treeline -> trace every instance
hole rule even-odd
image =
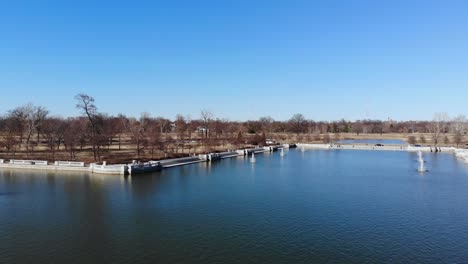
[[[241,147],[246,144],[263,145],[270,139],[281,141],[288,140],[287,134],[294,134],[297,140],[329,142],[340,138],[340,133],[373,133],[377,134],[392,133],[430,133],[429,141],[435,145],[446,139],[447,132],[452,134],[454,144],[461,144],[466,130],[466,119],[463,115],[450,120],[446,114],[436,114],[432,121],[396,121],[366,120],[350,121],[342,120],[329,122],[309,120],[301,114],[295,114],[287,121],[278,121],[268,117],[242,122],[231,121],[216,117],[209,111],[201,111],[199,118],[194,119],[178,114],[174,120],[161,117],[152,117],[145,112],[139,117],[128,117],[123,114],[112,116],[99,112],[93,97],[85,94],[75,96],[77,109],[81,112],[81,116],[65,118],[52,116],[45,107],[29,104],[10,110],[0,117],[0,147],[7,157],[21,153],[29,157],[36,153],[44,153],[48,159],[53,160],[57,152],[66,153],[68,159],[73,160],[77,159],[77,153],[91,153],[93,160],[98,161],[111,152],[130,152],[129,157],[139,158],[143,155],[152,158],[157,154],[185,153],[214,151],[218,147]],[[409,135],[408,141],[418,141],[414,136]]]

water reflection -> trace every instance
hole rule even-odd
[[[82,173],[31,172],[0,170],[0,255],[5,263],[195,263],[247,263],[251,262],[286,263],[336,262],[341,263],[379,263],[389,259],[402,263],[430,263],[442,259],[448,262],[463,262],[468,256],[465,250],[468,246],[464,233],[468,228],[466,202],[468,198],[468,169],[450,155],[425,153],[425,158],[433,170],[421,177],[417,172],[416,153],[356,151],[290,151],[282,158],[278,152],[258,154],[256,164],[243,157],[223,160],[219,162],[194,164],[153,173],[123,177]]]

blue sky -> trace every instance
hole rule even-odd
[[[468,114],[468,1],[242,1],[45,1],[0,1],[0,113],[27,102],[45,106],[55,115],[69,116],[78,114],[73,97],[82,91],[95,97],[99,110],[112,114],[140,115],[141,111],[172,118],[178,113],[198,118],[201,109],[208,109],[217,116],[237,120],[256,119],[262,116],[270,116],[279,120],[287,119],[295,113],[303,113],[308,119],[323,120],[376,118],[411,119],[430,119],[434,112],[446,112],[451,115]]]

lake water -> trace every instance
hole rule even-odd
[[[372,144],[370,145],[378,144],[382,144],[387,145],[385,144],[394,145],[407,145],[407,142],[397,139],[350,139],[346,140],[340,140],[337,142],[344,144]]]
[[[403,152],[340,151],[305,151],[290,150],[284,158],[277,153],[256,155],[257,163],[251,163],[243,158],[228,159],[214,164],[199,164],[165,170],[155,174],[130,177],[25,172],[0,170],[0,263],[325,263],[459,263],[468,261],[468,167],[448,154],[424,154],[429,172],[422,175],[417,172],[416,154]]]

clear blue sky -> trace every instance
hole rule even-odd
[[[80,91],[94,96],[101,111],[113,114],[139,115],[143,111],[172,118],[178,113],[198,118],[200,109],[210,109],[216,116],[237,120],[254,119],[267,115],[279,120],[288,119],[293,113],[302,113],[308,118],[322,120],[375,118],[412,119],[430,119],[433,113],[443,111],[452,115],[468,113],[468,1],[273,1],[187,1],[40,1],[0,1],[0,113],[27,102],[45,106],[55,115],[69,116],[78,114],[73,97]]]

